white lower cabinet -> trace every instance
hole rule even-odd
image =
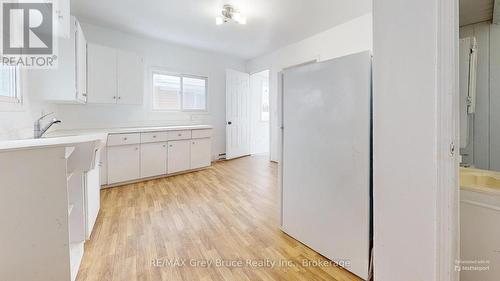
[[[190,169],[197,169],[205,167],[210,166],[211,162],[211,142],[210,138],[203,138],[199,139],[192,139],[191,141]]]
[[[140,144],[135,144],[133,145],[111,146],[107,148],[108,150],[108,184],[112,184],[120,182],[124,182],[134,180],[140,178]]]
[[[169,174],[187,170],[191,169],[190,168],[190,150],[191,140],[180,140],[176,141],[168,141],[168,161],[167,168]]]
[[[102,171],[104,174],[101,180],[101,185],[115,185],[126,182],[182,172],[211,166],[211,129],[186,130],[182,130],[160,131],[155,131],[116,133],[108,135],[107,150],[102,157],[103,167]]]
[[[141,143],[141,165],[140,170],[141,178],[153,177],[154,176],[163,175],[167,173],[167,142],[160,142],[156,143]]]

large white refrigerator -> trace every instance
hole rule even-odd
[[[282,189],[282,230],[327,258],[340,264],[353,273],[366,280],[368,277],[371,231],[371,52],[363,52],[322,62],[305,65],[282,71],[281,84],[282,160],[280,165]]]

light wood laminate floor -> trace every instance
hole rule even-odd
[[[331,265],[303,266],[303,261],[328,262],[324,258],[279,230],[279,190],[277,182],[277,164],[268,162],[265,156],[253,156],[230,161],[215,163],[212,167],[202,171],[108,189],[101,192],[101,210],[90,241],[86,243],[84,256],[77,279],[79,281],[101,281],[106,280],[129,281],[148,281],[241,280],[361,280],[345,270]],[[205,262],[214,262],[210,265],[201,264]]]

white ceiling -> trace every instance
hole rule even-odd
[[[229,54],[245,59],[250,59],[277,49],[291,43],[296,42],[371,11],[371,0],[229,0],[225,1],[217,0],[72,0],[72,13],[84,21],[95,24],[158,39],[198,48]],[[219,15],[221,6],[228,3],[235,5],[248,19],[247,25],[238,25],[234,23],[225,24],[220,26],[215,26],[215,16]]]

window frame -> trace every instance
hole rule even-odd
[[[180,113],[209,113],[209,76],[189,74],[174,72],[155,68],[151,70],[150,80],[151,82],[151,89],[150,93],[151,101],[151,110],[155,112]],[[172,76],[180,78],[180,109],[161,109],[155,108],[154,86],[154,76],[155,74]],[[184,77],[205,80],[205,109],[184,109],[184,90],[183,79]]]
[[[0,95],[0,101],[1,103],[12,104],[22,104],[22,97],[20,83],[20,72],[19,67],[12,67],[14,68],[10,69],[10,74],[14,77],[14,81],[10,83],[11,91],[15,93],[14,94],[13,96],[4,96]]]

